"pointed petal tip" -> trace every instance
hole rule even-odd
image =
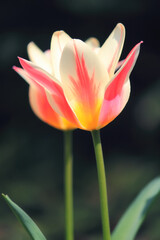
[[[53,36],[56,37],[54,36],[58,37],[63,34],[66,33],[62,30],[57,30],[59,31],[55,31],[52,36],[53,39]]]
[[[125,33],[125,27],[122,23],[118,23],[115,28],[119,29],[120,31]]]
[[[136,46],[140,46],[143,42],[144,41],[140,41]]]
[[[23,69],[21,68],[16,66],[12,66],[12,69],[18,73]]]
[[[21,61],[25,60],[23,58],[18,56],[19,57],[17,57],[19,61],[23,60]]]
[[[12,67],[13,70],[17,68],[14,64]]]
[[[22,66],[23,68],[23,64],[31,64],[31,62],[21,57],[18,57],[18,59],[20,63]]]
[[[61,34],[65,32],[63,30],[59,30],[54,33],[56,34]]]
[[[20,60],[23,60],[23,58],[18,56],[17,58]]]
[[[128,55],[126,59],[129,57],[129,59],[132,55],[132,54],[136,53],[137,58],[140,51],[140,45],[144,42],[142,41],[141,41],[135,45],[132,49]]]
[[[15,71],[19,70],[18,69],[18,67],[16,66],[12,66],[12,69]]]
[[[21,66],[23,66],[23,64],[26,60],[20,57],[18,57],[19,63],[20,61]]]
[[[137,43],[133,49],[133,52],[136,51],[139,53],[141,44],[143,43],[143,41],[139,41],[141,42]]]
[[[29,42],[27,46],[27,50],[28,50],[32,47],[37,45],[32,41],[30,42]]]
[[[29,42],[27,46],[34,44],[36,44],[32,41],[30,42]]]
[[[123,24],[122,23],[118,23],[117,26],[117,27],[124,28],[125,28]]]

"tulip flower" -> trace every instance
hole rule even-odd
[[[125,37],[125,27],[121,24],[117,24],[117,25],[110,35],[101,47],[98,47],[98,41],[95,39],[90,39],[86,43],[80,40],[70,38],[64,31],[58,31],[53,34],[51,42],[50,61],[45,60],[47,57],[35,47],[32,42],[28,49],[31,61],[19,58],[20,63],[23,69],[15,67],[14,68],[18,73],[22,75],[29,84],[38,86],[40,91],[43,91],[44,104],[48,110],[48,115],[47,119],[51,119],[50,123],[52,120],[51,108],[59,115],[69,122],[70,127],[83,129],[90,131],[99,129],[107,125],[118,116],[125,106],[129,98],[130,92],[130,82],[129,78],[138,56],[141,42],[134,47],[123,61],[119,62],[119,60],[123,46]],[[35,96],[36,95],[34,90],[30,90],[30,98],[31,106],[39,117],[45,116],[45,113],[37,108],[40,102]]]
[[[104,162],[99,130],[115,119],[123,109],[128,101],[130,94],[130,75],[138,57],[141,42],[134,47],[123,61],[119,61],[121,53],[123,48],[125,36],[125,27],[119,22],[102,46],[100,47],[97,39],[91,38],[84,42],[78,39],[73,39],[63,31],[58,31],[53,34],[51,42],[51,49],[44,53],[33,43],[29,43],[28,51],[31,62],[21,58],[19,60],[22,68],[13,67],[30,85],[30,101],[33,111],[44,121],[59,128],[68,129],[79,128],[85,130],[91,131],[95,152],[97,167],[99,186],[101,211],[103,238],[105,240],[111,240],[110,232],[108,208],[107,195],[107,189]],[[73,221],[66,221],[67,228],[66,235],[68,240],[73,238]],[[67,193],[70,204],[70,211],[66,204],[67,215],[72,217],[70,213],[72,210],[71,205],[72,199]],[[71,188],[71,183],[67,177],[66,180],[70,184],[66,185],[66,194]]]

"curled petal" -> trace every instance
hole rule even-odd
[[[35,83],[43,87],[52,100],[52,104],[51,107],[61,116],[65,118],[70,122],[75,125],[79,123],[68,103],[64,95],[64,93],[62,87],[55,81],[57,80],[53,78],[39,68],[28,61],[24,60],[25,59],[20,59],[20,62],[22,66],[26,72],[29,77],[30,81],[34,84]]]
[[[76,126],[69,122],[65,119],[60,116],[53,110],[48,102],[45,91],[42,87],[36,88],[38,87],[30,86],[29,89],[29,99],[31,107],[34,113],[43,121],[51,126],[52,126],[59,129],[64,130],[74,129],[75,127]]]
[[[54,76],[60,81],[61,80],[60,75],[59,65],[62,52],[64,47],[69,40],[71,40],[70,36],[68,35],[63,31],[58,31],[54,32],[54,33],[52,37],[51,44],[51,57],[53,72]]]
[[[84,129],[91,130],[96,128],[101,106],[103,100],[104,92],[105,87],[108,81],[108,74],[103,64],[89,46],[83,42],[79,40],[71,40],[65,47],[62,54],[61,58],[60,67],[60,72],[63,85],[64,92],[67,99],[69,103],[76,115],[82,125],[83,125]]]
[[[106,67],[110,77],[112,77],[114,73],[123,47],[125,36],[125,29],[123,25],[119,23],[112,32],[100,49],[98,53],[98,54],[105,64]]]
[[[99,127],[107,125],[110,122],[115,118],[117,117],[120,112],[121,112],[128,100],[130,92],[130,89],[129,76],[134,66],[138,56],[140,48],[140,43],[133,48],[123,63],[122,66],[117,72],[106,89],[103,103],[99,120]]]
[[[43,51],[42,52],[34,42],[30,42],[27,47],[28,55],[30,60],[35,64],[46,71],[51,74],[52,73],[51,62],[44,52]]]

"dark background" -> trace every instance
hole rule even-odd
[[[55,0],[50,1],[44,0],[36,0],[6,1],[2,0],[0,6],[0,192],[7,194],[29,214],[38,224],[48,239],[64,239],[63,176],[63,132],[54,129],[40,121],[33,113],[28,103],[28,86],[12,69],[13,65],[19,65],[17,56],[27,58],[26,45],[33,40],[43,51],[50,47],[50,40],[53,32],[57,30],[65,30],[71,37],[85,40],[91,36],[95,36],[103,43],[118,22],[122,22],[126,28],[126,39],[121,59],[125,58],[128,53],[135,44],[142,40],[144,41],[138,60],[131,76],[131,83],[132,89],[130,99],[124,111],[111,123],[101,131],[108,184],[109,202],[111,225],[112,230],[120,217],[132,200],[147,183],[159,174],[160,170],[160,83],[159,69],[160,65],[159,28],[160,18],[158,1],[142,0],[129,1],[107,0]],[[93,239],[101,239],[101,226],[99,208],[99,200],[96,167],[90,133],[85,131],[75,130],[74,135],[74,194],[75,216],[75,232],[77,240]],[[0,240],[25,240],[29,238],[1,198],[0,203]],[[152,207],[146,220],[138,235],[136,240],[160,240],[160,213],[159,198]]]

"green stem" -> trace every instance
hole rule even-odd
[[[64,182],[65,200],[65,232],[66,240],[72,240],[74,239],[73,220],[73,188],[72,169],[72,146],[72,131],[64,131]]]
[[[111,240],[110,233],[109,215],[108,208],[107,191],[106,180],[104,162],[100,136],[100,132],[99,130],[95,130],[91,132],[93,141],[96,159],[97,165],[98,178],[99,186],[100,200],[101,214],[102,224],[103,236],[103,240]]]

